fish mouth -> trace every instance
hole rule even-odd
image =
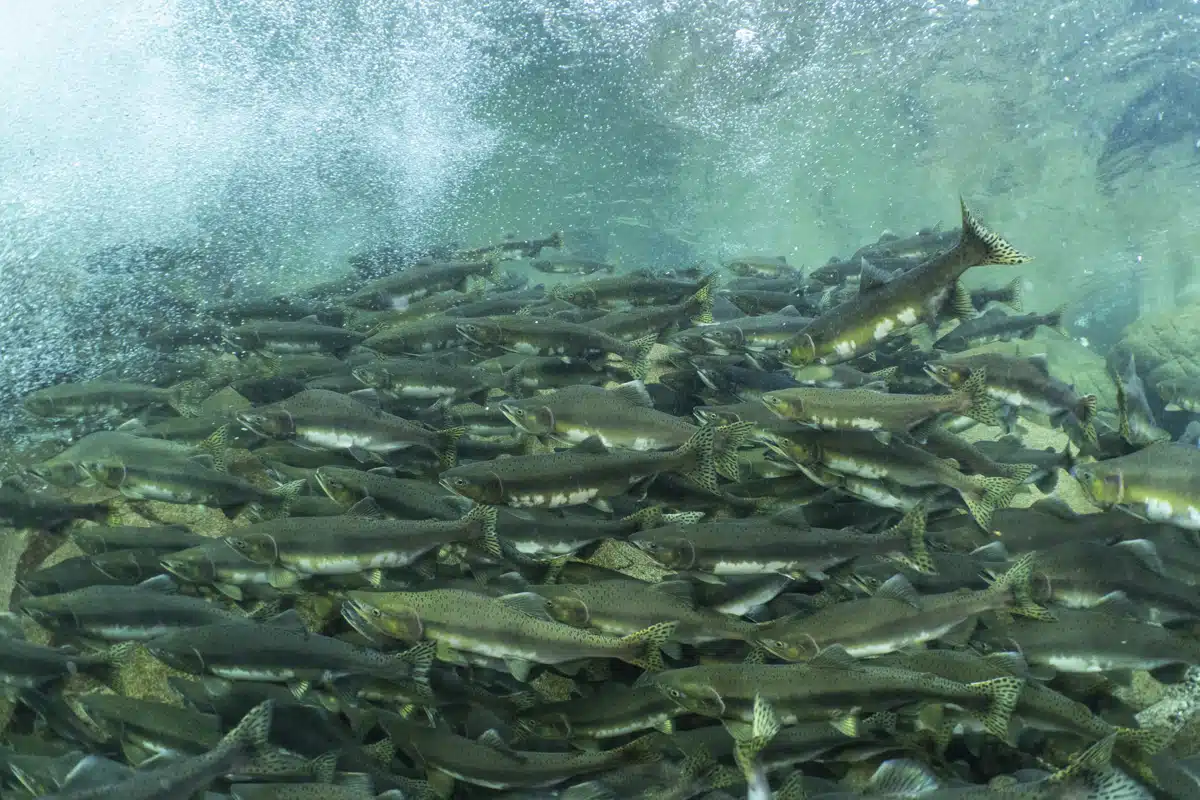
[[[351,369],[351,375],[362,384],[365,386],[371,387],[375,386],[374,377],[370,372],[360,367]]]
[[[262,436],[268,436],[265,432],[264,427],[260,425],[255,421],[254,416],[246,412],[237,412],[234,419],[245,429],[255,434]]]
[[[935,381],[938,385],[951,388],[950,383],[940,376],[938,375],[936,367],[932,366],[932,362],[927,362],[923,365],[922,369],[926,376]]]
[[[355,600],[347,600],[341,605],[340,613],[343,619],[360,634],[372,642],[380,642],[383,636],[381,631],[371,623],[361,608],[360,602]]]
[[[500,403],[499,408],[501,412],[506,418],[511,423],[522,432],[527,433],[531,433],[523,423],[515,412],[515,408],[508,403]]]
[[[455,325],[455,329],[457,333],[470,342],[479,346],[483,347],[487,346],[487,344],[469,334],[465,331],[466,326],[460,323]]]

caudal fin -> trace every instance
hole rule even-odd
[[[1020,314],[1024,311],[1023,302],[1023,281],[1019,278],[1014,278],[1006,287],[1009,296],[1007,301],[1001,301]]]
[[[1074,410],[1075,415],[1079,422],[1084,435],[1087,440],[1094,443],[1098,440],[1094,425],[1098,402],[1096,395],[1089,394],[1081,397]]]
[[[441,465],[446,469],[454,467],[457,461],[457,441],[464,436],[467,428],[461,427],[453,427],[437,431],[437,454]]]
[[[977,250],[980,254],[979,259],[973,263],[977,266],[996,265],[1017,265],[1029,262],[1031,258],[1022,253],[1008,243],[999,235],[985,227],[968,209],[964,200],[960,199],[962,218],[962,232],[960,241],[957,247],[969,252]]]
[[[929,552],[925,541],[926,525],[926,510],[924,504],[919,504],[905,514],[899,523],[886,532],[891,535],[902,536],[906,539],[908,551],[906,555],[896,557],[894,560],[922,573],[932,575],[937,573],[937,568]]]
[[[176,384],[169,389],[167,404],[183,417],[192,418],[198,417],[202,414],[198,404],[201,394],[209,389],[205,383],[197,379],[193,379]]]
[[[635,355],[630,370],[632,377],[639,380],[644,379],[649,371],[652,350],[657,342],[656,334],[652,334],[632,341],[630,345]]]
[[[1067,308],[1066,304],[1062,304],[1044,317],[1044,324],[1059,333],[1065,336],[1068,334],[1063,325],[1063,318]]]
[[[719,494],[718,474],[716,466],[715,449],[717,427],[711,424],[705,424],[689,440],[676,451],[679,456],[694,455],[695,464],[683,474],[698,486],[713,494]]]
[[[478,523],[481,537],[484,541],[484,545],[489,554],[495,557],[499,557],[503,555],[497,533],[497,526],[498,512],[495,506],[477,504],[467,512],[463,518],[463,522]]]
[[[251,709],[233,729],[223,737],[218,747],[227,748],[263,749],[267,746],[269,733],[274,709],[274,700],[268,700]]]
[[[1113,733],[1097,742],[1075,757],[1067,767],[1053,774],[1047,780],[1061,789],[1062,796],[1076,796],[1094,798],[1098,800],[1121,800],[1151,796],[1135,779],[1112,767],[1113,749],[1120,735]]]
[[[1008,724],[1025,684],[1024,679],[1014,676],[1005,676],[995,679],[968,684],[972,691],[989,699],[989,705],[983,717],[983,723],[986,730],[1003,741],[1008,741]]]
[[[997,465],[998,469],[1002,476],[1024,483],[1033,473],[1036,469],[1036,466],[1032,464],[1019,463],[1017,464],[1001,464]]]
[[[754,431],[753,423],[743,421],[734,423],[717,428],[714,446],[714,458],[716,471],[728,480],[736,482],[740,480],[740,465],[738,459],[738,451]]]
[[[987,393],[986,370],[981,368],[972,370],[969,376],[957,390],[956,395],[961,398],[965,407],[964,414],[982,424],[996,426],[1001,424],[996,413],[995,405]]]
[[[968,476],[969,483],[973,484],[973,490],[959,492],[971,515],[984,530],[990,530],[992,515],[996,509],[1007,507],[1022,484],[1017,480],[1006,478],[979,476]]]
[[[1036,557],[1036,553],[1029,553],[1023,556],[991,585],[990,591],[1012,597],[1007,610],[1014,614],[1044,621],[1052,621],[1056,619],[1055,615],[1035,602],[1032,593],[1032,578]]]
[[[713,273],[704,277],[699,288],[689,299],[688,304],[690,309],[695,309],[695,314],[692,319],[693,324],[702,325],[712,325],[714,321],[712,314],[715,300],[713,294],[718,274]]]
[[[663,671],[667,666],[662,657],[662,650],[667,647],[679,623],[675,621],[656,624],[622,638],[619,642],[628,654],[622,659],[629,663],[649,671]]]

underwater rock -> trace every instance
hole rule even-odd
[[[1145,316],[1128,327],[1110,355],[1111,364],[1126,364],[1130,353],[1135,357],[1139,374],[1152,393],[1161,381],[1177,378],[1200,378],[1200,302]]]

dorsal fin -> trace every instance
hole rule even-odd
[[[263,624],[294,630],[307,631],[307,627],[295,609],[290,609],[266,620]]]
[[[590,436],[582,442],[575,446],[575,450],[583,453],[604,454],[610,452],[601,439],[597,436]]]
[[[783,316],[801,316],[800,312],[795,305],[790,304],[780,309],[776,313]]]
[[[1127,540],[1114,545],[1134,554],[1141,563],[1153,572],[1161,576],[1165,576],[1165,567],[1156,546],[1151,541],[1143,539]]]
[[[866,258],[862,258],[859,282],[859,293],[864,294],[887,284],[891,279],[891,275],[871,264]]]
[[[803,506],[792,506],[783,509],[771,515],[770,519],[783,525],[800,528],[810,528],[811,524],[804,512]]]
[[[851,669],[860,667],[855,659],[839,644],[828,646],[809,662],[809,666],[818,668]]]
[[[871,791],[880,795],[902,797],[916,797],[936,790],[939,785],[937,779],[928,768],[919,762],[911,759],[892,759],[881,764],[867,783]]]
[[[1064,520],[1076,520],[1079,516],[1067,503],[1059,498],[1052,497],[1048,497],[1037,501],[1029,507],[1033,509],[1047,514],[1052,515]]]
[[[310,324],[323,325],[319,318],[315,315],[308,315],[297,321],[303,323]]]
[[[890,578],[881,585],[874,596],[878,598],[887,598],[905,603],[915,608],[920,608],[921,604],[920,597],[909,581],[903,575],[897,574]]]
[[[496,601],[510,608],[537,619],[550,622],[554,621],[547,610],[548,601],[543,597],[531,592],[523,592],[498,597]]]
[[[610,390],[610,393],[629,405],[649,408],[653,408],[653,401],[647,390],[643,381],[638,379],[622,384]]]
[[[1027,358],[1028,362],[1034,366],[1047,377],[1050,377],[1049,364],[1047,354],[1042,353],[1038,354],[1032,355]]]
[[[1001,541],[995,541],[972,550],[969,555],[978,559],[991,562],[1006,561],[1010,560],[1010,554]]]
[[[679,601],[684,602],[690,605],[694,604],[694,585],[690,582],[686,580],[670,580],[651,585],[654,592],[658,592]]]
[[[350,506],[344,513],[345,515],[364,519],[384,519],[384,514],[382,509],[379,505],[372,497],[367,496]]]

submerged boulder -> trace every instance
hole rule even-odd
[[[1130,354],[1134,355],[1139,374],[1151,392],[1164,380],[1180,378],[1200,378],[1200,303],[1194,303],[1166,311],[1145,316],[1130,325],[1109,356],[1110,363],[1118,367],[1127,363]]]

